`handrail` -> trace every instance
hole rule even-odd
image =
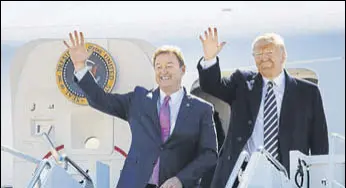
[[[67,163],[71,164],[71,166],[73,166],[88,182],[92,183],[92,180],[90,176],[81,168],[72,160],[67,156],[65,155],[60,155],[56,149],[53,143],[49,137],[47,133],[43,132],[42,135],[48,143],[49,144],[52,155],[58,163],[60,163],[64,162],[65,165],[67,165]],[[64,168],[67,169],[67,166]]]
[[[51,166],[48,160],[46,159],[45,159],[43,160],[42,161],[39,166],[36,170],[34,176],[30,182],[29,183],[27,187],[28,188],[34,188],[34,187],[39,179],[41,174],[47,165],[50,169],[51,167]]]
[[[338,186],[342,185],[340,183],[335,180],[333,180],[334,174],[334,169],[333,160],[334,162],[335,149],[336,139],[338,139],[344,142],[345,145],[345,137],[337,133],[331,133],[331,150],[329,156],[329,160],[328,164],[329,168],[328,177],[330,183],[328,183],[328,187],[331,188],[333,187],[333,184]],[[343,187],[345,186],[340,186]]]
[[[261,149],[260,147],[260,152],[265,155],[267,159],[271,161],[278,170],[284,173],[285,176],[289,178],[288,173],[285,167],[277,160],[267,151],[262,147]]]
[[[40,164],[41,160],[39,159],[37,159],[29,155],[25,154],[24,153],[14,149],[7,146],[1,145],[1,151],[7,152],[17,157],[24,159],[28,161],[36,164]]]
[[[51,153],[53,157],[54,157],[57,162],[60,161],[61,161],[61,157],[59,153],[56,149],[53,143],[46,132],[43,132],[42,135],[48,144],[49,144]]]
[[[245,151],[242,151],[239,156],[237,160],[235,165],[234,166],[225,187],[233,187],[237,177],[238,177],[239,170],[241,170],[242,165],[244,162],[245,161],[250,159],[249,153]]]
[[[82,169],[72,160],[67,156],[65,155],[61,157],[63,158],[62,159],[67,162],[71,164],[77,171],[85,177],[85,179],[91,182],[92,182],[92,180],[90,176]]]

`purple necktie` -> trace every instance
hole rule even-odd
[[[170,96],[166,96],[164,99],[164,101],[160,108],[159,115],[160,122],[161,128],[161,137],[164,143],[166,141],[170,134],[170,113],[169,104]],[[159,167],[160,159],[159,157],[154,167],[152,176],[155,184],[158,185],[159,181]]]

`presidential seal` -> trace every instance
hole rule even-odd
[[[115,63],[112,57],[108,52],[98,45],[90,43],[85,43],[86,47],[88,51],[92,51],[91,55],[85,63],[85,64],[89,71],[93,76],[97,84],[106,92],[110,92],[115,84],[117,71],[116,70]],[[58,62],[56,70],[56,78],[57,84],[59,89],[65,97],[71,101],[77,104],[84,105],[88,104],[84,93],[74,81],[74,67],[68,51],[67,49],[61,56]]]

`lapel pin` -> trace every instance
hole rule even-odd
[[[152,92],[150,92],[145,96],[147,97],[151,99],[152,99]]]
[[[254,81],[255,80],[249,80],[251,81],[246,81],[247,83],[248,89],[251,91],[253,89]]]

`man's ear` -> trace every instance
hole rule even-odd
[[[183,73],[184,75],[186,71],[186,66],[184,65],[182,65],[181,69]]]
[[[286,62],[287,56],[287,55],[285,50],[282,50],[282,55],[281,53],[282,57],[282,63]]]

